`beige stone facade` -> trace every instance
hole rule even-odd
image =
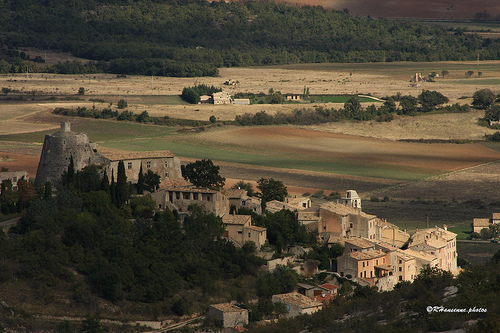
[[[12,183],[12,190],[17,192],[18,188],[18,181],[23,178],[27,181],[28,181],[28,173],[25,171],[7,171],[3,172],[0,172],[0,184],[5,180],[10,180]],[[0,189],[0,194],[1,192],[1,187]]]
[[[437,259],[437,267],[454,273],[457,269],[456,234],[441,228],[436,227],[416,232],[411,238],[411,242],[409,248],[416,251],[420,251],[435,256]]]
[[[115,177],[117,176],[118,165],[120,161],[123,161],[128,182],[138,183],[139,173],[142,165],[143,174],[147,173],[150,170],[159,175],[161,180],[164,181],[170,179],[178,179],[182,178],[180,160],[169,151],[124,152],[112,151],[114,152],[103,152],[102,154],[108,166],[108,177],[111,177],[112,171]]]
[[[207,212],[212,213],[217,216],[221,216],[229,213],[229,202],[225,196],[220,192],[204,188],[199,188],[192,186],[175,186],[163,188],[156,192],[151,194],[151,196],[157,205],[156,209],[163,209],[168,208],[183,213],[188,211],[188,207],[193,204],[197,204],[205,208]]]
[[[233,215],[229,214],[222,217],[222,222],[224,223],[226,231],[225,232],[224,237],[231,241],[237,246],[241,247],[248,241],[252,241],[256,246],[259,251],[262,245],[263,246],[267,239],[267,229],[265,228],[251,225],[251,215]]]

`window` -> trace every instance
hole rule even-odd
[[[248,233],[248,237],[250,238],[251,237],[251,233]]]
[[[15,183],[17,182],[17,176],[15,176],[12,178],[12,182]]]
[[[242,231],[239,231],[236,233],[241,234],[242,234]]]
[[[150,169],[151,167],[151,161],[147,161],[146,164],[147,169]]]
[[[365,263],[364,261],[362,266],[365,267]]]
[[[385,258],[383,258],[383,263],[385,263]]]
[[[132,162],[128,162],[127,165],[128,170],[131,170],[132,168]]]
[[[164,164],[166,169],[168,166],[168,161],[164,161],[166,162]]]
[[[165,178],[168,178],[169,176],[168,172],[165,172]]]
[[[198,200],[198,193],[193,193],[193,200]]]
[[[183,197],[185,200],[189,200],[190,198],[190,193],[183,193]]]
[[[176,192],[176,199],[180,199],[180,192]]]
[[[207,201],[211,201],[211,196],[209,195],[207,195]]]
[[[403,280],[401,274],[399,277],[399,281],[402,281]]]
[[[367,261],[367,266],[369,266],[369,261]]]
[[[399,271],[401,272],[402,271],[402,267],[399,267]]]
[[[378,260],[376,260],[376,265],[378,265]]]
[[[353,227],[353,223],[350,223],[350,227],[352,230]]]
[[[399,260],[399,264],[402,264],[402,260]]]

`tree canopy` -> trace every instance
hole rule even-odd
[[[273,200],[284,201],[288,194],[287,189],[283,182],[278,180],[275,180],[271,178],[262,178],[257,181],[258,185],[257,186],[261,193],[261,197],[264,202],[272,201]]]
[[[219,174],[220,167],[213,164],[212,160],[208,159],[204,159],[202,160],[198,160],[181,167],[183,176],[196,186],[201,187],[217,190],[223,187],[225,183],[225,178]]]

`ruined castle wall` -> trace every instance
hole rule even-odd
[[[72,155],[76,170],[80,170],[91,163],[96,163],[96,155],[92,147],[86,134],[73,132],[66,130],[61,125],[62,130],[56,134],[46,135],[39,164],[35,183],[37,186],[42,185],[49,181],[56,187],[62,185],[62,176],[63,172],[67,171],[70,161]]]

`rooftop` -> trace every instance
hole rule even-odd
[[[113,149],[113,150],[109,149],[103,150],[102,149],[98,152],[102,155],[112,161],[129,160],[153,158],[168,158],[176,156],[167,150],[159,151],[146,151],[142,152],[138,151],[129,151],[117,150]]]
[[[500,219],[500,213],[494,213],[493,212],[492,217],[494,220],[499,219]]]
[[[230,198],[242,198],[247,196],[247,191],[243,189],[225,189],[221,191],[223,194]]]
[[[473,223],[474,227],[488,227],[490,224],[490,219],[481,218],[477,218],[473,220]]]
[[[243,225],[248,223],[249,225],[251,222],[251,215],[237,215],[227,214],[222,217],[222,222],[226,224],[232,224]]]
[[[329,283],[326,283],[318,286],[320,287],[327,290],[331,290],[338,289],[338,287]]]
[[[430,254],[426,254],[426,253],[420,251],[416,251],[412,249],[405,249],[407,250],[402,250],[403,253],[407,255],[412,256],[416,258],[431,262],[434,260],[436,260],[436,257]]]
[[[274,295],[272,296],[277,298],[282,302],[287,303],[298,306],[304,309],[304,308],[308,308],[322,306],[322,303],[320,302],[315,301],[303,295],[296,292],[291,292],[293,293],[290,293]]]
[[[248,310],[239,307],[231,303],[222,303],[218,304],[212,304],[211,307],[212,307],[223,312],[239,312],[246,311]]]
[[[245,226],[245,229],[248,229],[261,232],[267,230],[267,228],[266,228],[252,225],[249,225]]]
[[[348,254],[350,256],[358,260],[365,260],[377,258],[385,256],[385,253],[382,252],[378,250],[369,250],[365,252],[352,252]]]
[[[376,216],[367,214],[357,209],[349,207],[339,203],[333,202],[329,202],[320,206],[320,210],[321,209],[327,210],[340,215],[360,215],[369,219],[376,218]]]
[[[374,244],[365,240],[358,238],[353,238],[351,239],[346,239],[345,242],[361,248],[370,248],[375,246]]]

